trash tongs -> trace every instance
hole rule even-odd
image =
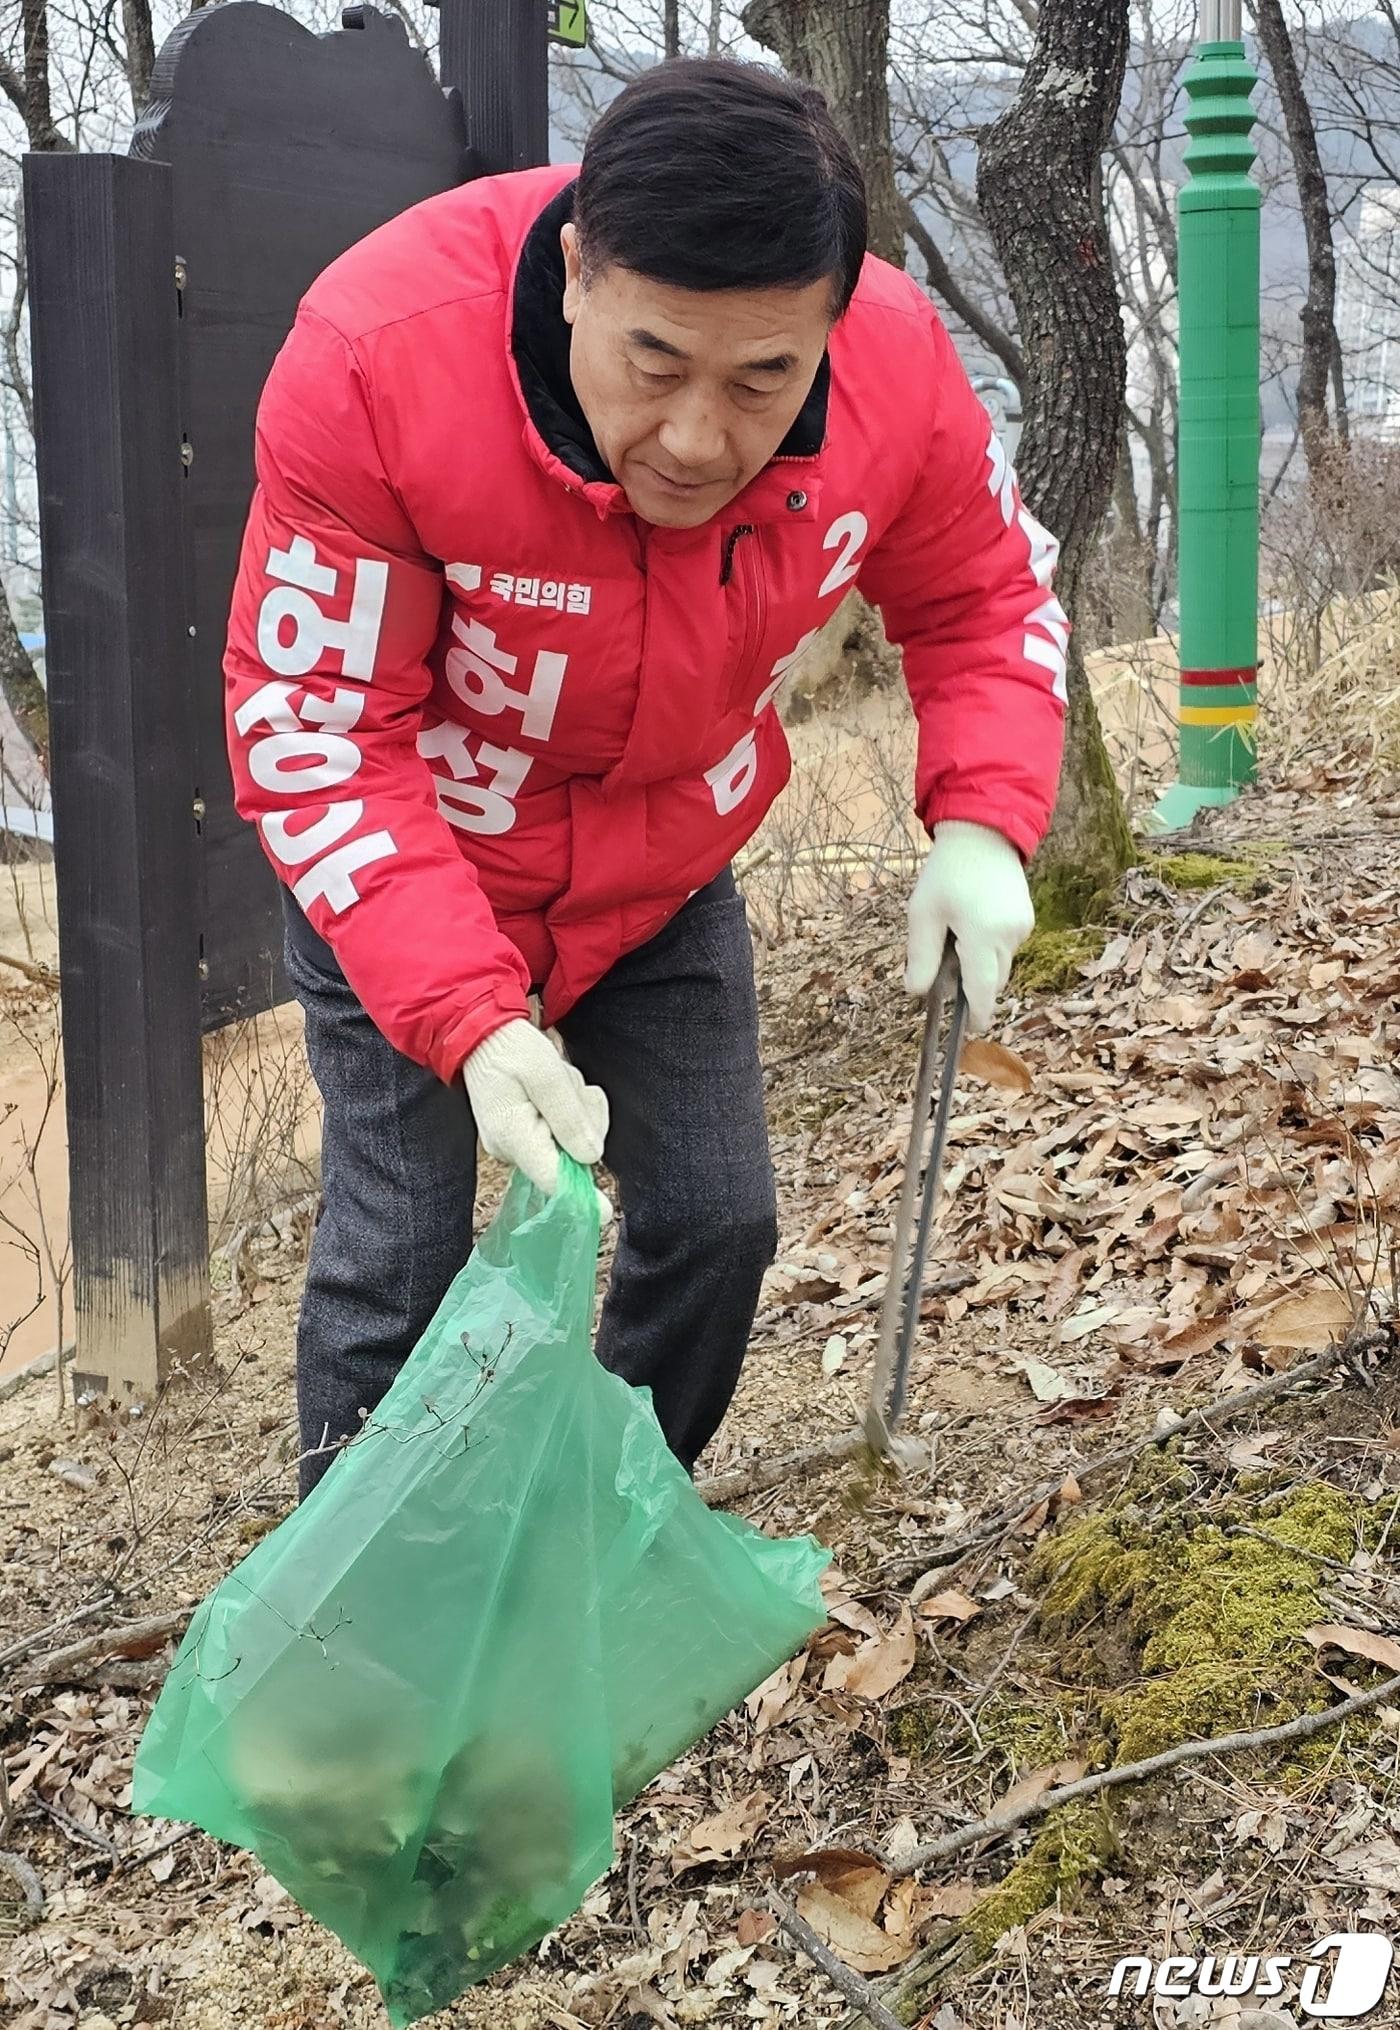
[[[900,1456],[895,1434],[905,1409],[909,1368],[921,1304],[924,1272],[939,1192],[944,1153],[967,1011],[952,940],[928,999],[914,1103],[910,1142],[896,1220],[889,1275],[882,1307],[871,1392],[865,1422],[866,1439],[877,1458],[898,1462]],[[923,1175],[916,1233],[914,1229],[915,1204]],[[931,1125],[931,1140],[926,1160],[921,1155]],[[952,1005],[944,1035],[944,1013]]]

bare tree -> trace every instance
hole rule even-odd
[[[1128,0],[1041,0],[1030,54],[1016,97],[985,135],[977,177],[981,209],[1006,271],[1027,366],[1025,418],[1018,463],[1027,505],[1061,542],[1058,589],[1073,617],[1083,574],[1119,469],[1119,443],[1126,378],[1126,346],[1115,284],[1101,170],[1120,102],[1129,40]],[[1079,652],[1072,639],[1069,663],[1069,716],[1065,766],[1055,824],[1036,865],[1035,885],[1041,921],[1080,922],[1113,887],[1131,857],[1131,838]]]
[[[776,54],[786,71],[819,87],[856,153],[865,177],[869,207],[871,252],[900,266],[904,265],[904,207],[895,182],[888,82],[889,0],[845,0],[838,6],[827,0],[751,0],[742,17],[747,33]]]
[[[156,52],[150,0],[120,0],[124,35],[125,66],[133,113],[137,118],[144,111],[149,99],[151,76],[154,68]],[[201,0],[193,0],[197,7]]]
[[[1302,213],[1308,260],[1308,292],[1302,311],[1302,361],[1297,384],[1297,414],[1305,456],[1314,486],[1325,489],[1337,483],[1336,452],[1328,409],[1328,391],[1340,350],[1335,320],[1337,284],[1332,215],[1313,113],[1309,104],[1280,0],[1253,0],[1255,22],[1281,104]],[[1349,434],[1343,382],[1338,377],[1337,442],[1344,447]]]

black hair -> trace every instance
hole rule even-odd
[[[799,287],[832,277],[834,318],[844,313],[855,290],[867,244],[867,200],[862,172],[824,97],[815,88],[759,65],[728,60],[676,59],[657,65],[631,82],[605,110],[586,141],[573,212],[585,278],[613,263],[656,282],[704,292],[750,288]]]

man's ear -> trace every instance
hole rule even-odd
[[[576,321],[583,293],[583,276],[576,227],[570,220],[562,226],[560,238],[565,268],[565,284],[562,302],[562,311],[565,321],[571,325]]]

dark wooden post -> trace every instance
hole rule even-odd
[[[548,85],[548,0],[440,0],[440,74],[443,87],[460,92],[473,173],[494,174],[542,165],[549,160]]]
[[[210,1346],[201,1035],[281,999],[280,899],[253,830],[236,816],[225,752],[220,668],[226,615],[252,483],[253,416],[264,378],[308,284],[344,248],[410,205],[455,186],[468,172],[466,115],[476,168],[507,169],[547,160],[547,0],[446,0],[442,89],[398,20],[356,0],[337,31],[318,37],[274,6],[230,0],[186,16],[163,45],[131,155],[31,154],[25,172],[57,869],[79,1385],[123,1397],[151,1396],[175,1362],[199,1358]]]
[[[196,828],[187,671],[181,431],[177,403],[177,301],[169,169],[112,155],[30,154],[25,161],[38,468],[55,808],[55,841],[78,1346],[74,1387],[148,1399],[174,1363],[209,1351]]]

